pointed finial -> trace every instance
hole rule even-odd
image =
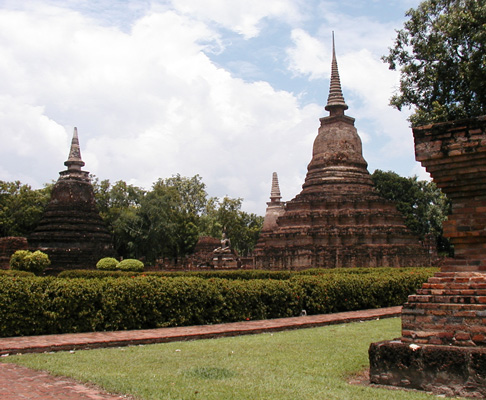
[[[280,190],[279,187],[278,177],[276,172],[273,172],[272,179],[272,185],[270,198],[271,202],[280,202],[281,196]]]
[[[334,32],[332,32],[332,52],[333,50],[332,58],[330,88],[327,105],[325,106],[325,110],[330,111],[330,115],[344,115],[344,110],[349,109],[344,99],[342,92],[337,62],[335,50]]]
[[[68,170],[80,170],[86,164],[81,160],[81,155],[78,136],[77,127],[74,128],[73,137],[71,143],[70,154],[69,152],[68,160],[64,163],[68,168]]]

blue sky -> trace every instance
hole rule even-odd
[[[311,158],[312,146],[327,99],[331,59],[331,34],[335,31],[337,56],[344,96],[363,142],[363,151],[371,173],[376,169],[391,170],[405,176],[428,177],[414,159],[413,140],[407,119],[408,111],[398,112],[387,104],[398,84],[399,73],[389,70],[381,60],[405,20],[405,11],[420,4],[417,0],[334,1],[302,0],[117,0],[81,1],[77,0],[0,0],[0,167],[0,180],[27,182],[36,188],[57,178],[67,157],[73,128],[78,128],[85,169],[102,179],[122,180],[148,189],[159,178],[166,178],[178,173],[185,176],[201,175],[210,196],[243,197],[243,210],[263,215],[269,197],[272,172],[278,172],[283,200],[289,200],[299,193]]]

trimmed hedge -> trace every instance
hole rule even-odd
[[[222,271],[218,270],[198,271],[146,271],[142,273],[132,272],[124,274],[120,274],[116,271],[88,270],[67,270],[61,272],[57,277],[68,278],[98,278],[109,277],[132,276],[142,275],[149,276],[156,276],[169,278],[182,277],[195,277],[205,279],[212,279],[217,278],[235,280],[270,279],[289,279],[296,274],[301,273],[294,271],[276,271],[254,270],[238,270]]]
[[[30,272],[39,275],[50,265],[50,261],[48,255],[38,250],[32,252],[28,250],[18,250],[10,257],[10,269],[15,270]]]
[[[122,271],[124,271],[143,272],[144,268],[144,264],[142,261],[135,259],[124,259],[118,264],[116,268]]]
[[[25,277],[31,277],[35,276],[35,274],[31,272],[15,270],[4,270],[0,269],[0,276],[6,276]]]
[[[382,269],[379,273],[360,274],[339,272],[312,276],[298,275],[286,280],[269,279],[235,280],[215,278],[205,279],[193,277],[168,278],[159,276],[107,277],[103,279],[78,279],[0,276],[0,337],[12,336],[94,331],[155,328],[160,327],[219,323],[236,321],[298,316],[304,308],[310,314],[324,313],[399,305],[438,269],[422,269],[416,268],[405,270]]]
[[[97,262],[96,267],[98,270],[109,271],[113,271],[117,269],[117,264],[118,266],[119,262],[116,258],[110,257],[104,257]]]
[[[299,271],[247,270],[217,270],[195,271],[146,271],[141,273],[137,272],[115,271],[89,270],[69,270],[63,271],[57,276],[60,278],[86,278],[86,279],[111,277],[154,276],[170,278],[179,277],[195,277],[205,279],[213,279],[217,278],[235,280],[271,279],[276,280],[286,280],[296,276],[336,275],[369,275],[373,276],[386,274],[407,273],[412,268],[394,268],[385,267],[381,268],[359,268],[311,269]],[[415,268],[418,270],[430,275],[438,270],[434,268]]]

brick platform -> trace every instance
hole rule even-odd
[[[486,397],[486,116],[472,119],[414,128],[416,157],[431,175],[434,181],[447,195],[452,203],[452,213],[444,225],[444,234],[451,240],[455,250],[455,258],[448,261],[435,276],[429,279],[416,294],[410,296],[402,311],[402,336],[400,340],[370,345],[370,379],[372,383],[394,385],[434,391],[447,394],[475,397]]]

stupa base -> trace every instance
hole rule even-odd
[[[448,396],[456,396],[476,398],[486,398],[486,347],[467,347],[436,345],[420,345],[405,343],[399,340],[372,343],[369,349],[370,371],[370,382],[375,384],[395,386],[412,389],[418,389]]]

